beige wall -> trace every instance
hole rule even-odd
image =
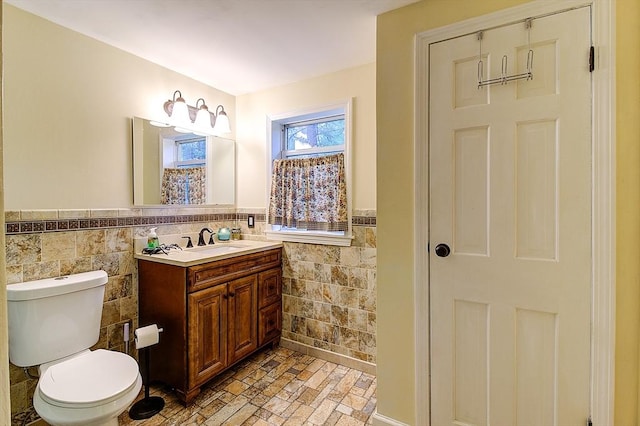
[[[413,166],[414,130],[413,86],[414,34],[523,3],[522,0],[489,0],[480,2],[472,0],[425,0],[383,15],[378,18],[377,56],[378,206],[378,413],[413,425],[415,403],[411,396],[415,394],[413,347],[413,274],[414,266],[412,249],[414,194]],[[617,425],[637,425],[639,420],[638,353],[640,314],[640,174],[640,87],[638,76],[640,65],[640,3],[636,0],[616,0],[617,132],[617,234],[616,330],[615,417]],[[397,232],[397,223],[403,224],[404,232]]]
[[[4,252],[0,252],[0,348],[4,348],[0,352],[0,396],[0,424],[9,424],[10,420],[9,378],[8,363],[8,331],[6,305],[6,295],[5,288],[6,284],[5,263],[5,256]],[[3,169],[3,162],[0,160],[0,211],[4,211],[4,192]],[[0,158],[2,158],[3,147],[2,128],[2,102],[0,102]],[[4,247],[4,233],[0,233],[0,247]],[[5,226],[3,214],[0,218],[0,225],[3,230]],[[0,24],[0,45],[2,41],[2,25]],[[2,49],[0,46],[0,66],[2,63]],[[2,22],[2,11],[0,8],[0,23]],[[0,73],[0,88],[2,85],[2,76]]]
[[[238,207],[267,207],[267,128],[267,116],[299,111],[348,100],[354,97],[353,108],[352,156],[353,164],[353,209],[374,209],[376,200],[375,175],[375,137],[375,64],[369,64],[292,84],[237,97],[237,114],[238,118],[237,141],[238,145],[237,202]]]
[[[44,20],[4,3],[3,49],[4,57],[4,103],[11,106],[5,109],[4,126],[5,150],[5,209],[75,208],[105,208],[128,207],[132,205],[131,117],[153,118],[162,112],[162,104],[179,89],[189,104],[194,105],[197,98],[203,97],[209,105],[223,104],[229,113],[232,129],[235,129],[235,97],[127,53]]]
[[[617,166],[616,187],[617,194],[616,217],[617,226],[616,269],[616,328],[615,425],[637,425],[640,421],[640,396],[638,380],[639,370],[640,300],[640,209],[640,3],[636,0],[616,0],[616,133]]]

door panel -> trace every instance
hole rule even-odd
[[[485,304],[456,300],[454,306],[455,354],[455,374],[454,418],[469,424],[484,424],[487,417],[487,403],[488,365],[487,361],[488,321],[489,306]]]
[[[474,34],[430,45],[430,247],[446,242],[451,248],[451,256],[439,257],[430,251],[432,425],[583,425],[589,414],[590,316],[591,302],[591,85],[587,63],[590,41],[590,9],[586,7],[534,20],[530,34],[521,22],[483,32],[483,72],[485,79],[501,76],[503,55],[507,55],[508,75],[524,72],[530,47],[534,51],[533,78],[477,88],[479,42]]]
[[[230,364],[252,352],[257,348],[257,275],[252,275],[231,281],[228,285],[229,291],[228,306],[229,322],[229,364]]]
[[[557,187],[558,183],[556,173],[557,157],[557,120],[539,120],[537,121],[516,123],[516,161],[515,168],[517,193],[515,210],[516,230],[516,256],[523,258],[551,260],[557,260],[556,246],[557,230]]]
[[[205,382],[218,372],[223,370],[227,365],[227,304],[226,300],[227,294],[227,285],[219,285],[214,287],[189,294],[188,299],[189,325],[189,342],[194,342],[188,355],[189,363],[189,387],[197,386]]]
[[[455,130],[453,147],[454,151],[454,192],[455,196],[454,205],[454,246],[458,253],[481,255],[489,255],[488,237],[489,231],[488,226],[489,188],[488,184],[489,170],[489,130],[487,126],[475,128]]]

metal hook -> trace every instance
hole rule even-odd
[[[532,72],[533,62],[533,51],[531,47],[531,32],[533,20],[532,18],[526,18],[525,21],[525,27],[528,31],[527,36],[528,47],[527,60],[527,80],[532,80],[533,78]]]
[[[507,55],[503,55],[502,60],[502,68],[501,73],[502,83],[500,84],[506,84],[506,80],[508,75],[508,59]]]
[[[479,31],[477,34],[477,39],[479,42],[479,58],[477,67],[478,67],[477,71],[478,83],[478,88],[479,90],[482,86],[483,76],[483,70],[482,49],[483,31]]]

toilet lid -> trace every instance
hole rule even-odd
[[[128,355],[118,352],[99,349],[59,363],[49,367],[41,377],[38,384],[43,399],[54,405],[82,407],[101,405],[115,399],[135,385],[139,373],[136,361]]]

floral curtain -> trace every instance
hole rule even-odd
[[[269,223],[286,227],[308,230],[337,231],[346,231],[348,227],[348,217],[344,157],[344,153],[326,156],[305,158],[274,160],[270,197],[269,212]]]
[[[205,167],[195,167],[191,168],[165,168],[163,173],[161,193],[161,204],[205,204],[206,200],[206,171]]]

